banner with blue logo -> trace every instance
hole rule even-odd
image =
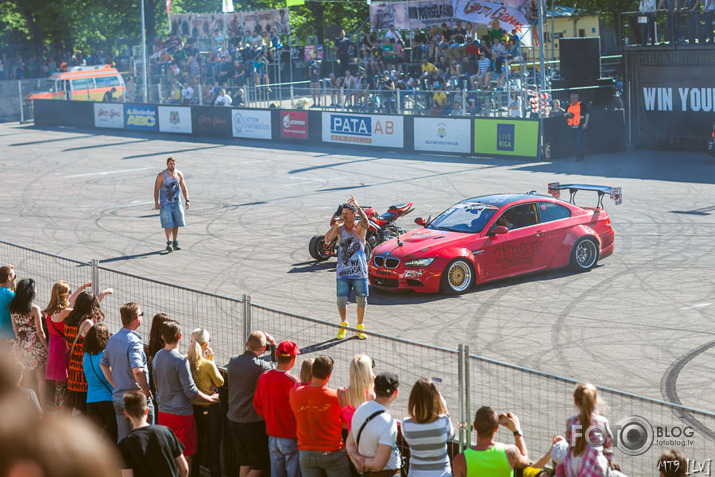
[[[322,142],[396,148],[404,148],[404,137],[403,116],[374,115],[324,112],[322,116]]]
[[[539,130],[539,124],[538,120],[485,119],[474,119],[474,153],[479,155],[496,156],[505,155],[503,156],[538,157]]]
[[[430,151],[460,153],[466,154],[470,153],[471,142],[470,119],[436,118],[414,118],[414,148],[418,151]]]
[[[156,107],[152,105],[142,105],[124,104],[124,114],[125,128],[133,130],[153,131],[157,131],[157,114]]]

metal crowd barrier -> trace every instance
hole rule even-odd
[[[147,341],[152,315],[162,311],[180,322],[186,336],[196,327],[207,328],[211,334],[217,364],[224,366],[231,356],[243,352],[247,334],[258,329],[271,333],[278,341],[289,339],[295,341],[302,350],[293,373],[297,375],[303,359],[326,353],[335,359],[335,369],[331,381],[331,387],[348,386],[349,361],[358,353],[369,354],[376,361],[376,372],[390,370],[400,377],[402,398],[397,400],[391,411],[399,420],[407,416],[407,397],[414,381],[421,377],[430,377],[437,383],[449,406],[453,423],[458,431],[460,449],[476,442],[476,435],[470,430],[475,410],[486,404],[501,412],[512,411],[518,415],[525,433],[531,459],[535,460],[549,450],[553,434],[564,434],[567,417],[577,414],[572,397],[576,380],[491,359],[470,353],[469,346],[460,344],[454,350],[367,331],[368,340],[348,339],[336,340],[339,324],[285,312],[255,303],[246,295],[238,299],[205,292],[106,268],[97,261],[77,261],[0,240],[0,262],[13,264],[19,277],[32,277],[37,283],[37,302],[42,308],[48,302],[52,285],[58,278],[68,281],[73,289],[89,280],[93,280],[95,292],[107,287],[114,287],[114,295],[106,298],[103,307],[110,330],[115,331],[121,326],[118,311],[123,302],[138,302],[145,314],[145,324],[138,330]],[[657,475],[656,463],[662,451],[673,448],[684,450],[692,465],[706,475],[715,452],[715,413],[624,392],[594,382],[604,403],[598,409],[608,418],[619,448],[613,455],[628,476]],[[650,450],[638,455],[626,455],[644,444],[632,435],[634,430],[625,419],[634,416],[645,419],[652,429]],[[509,443],[513,442],[513,435],[500,429],[496,439]]]

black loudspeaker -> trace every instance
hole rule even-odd
[[[600,53],[600,37],[592,38],[561,38],[559,43],[560,57],[560,68],[561,76],[569,83],[587,83],[594,84],[597,79],[601,77]]]

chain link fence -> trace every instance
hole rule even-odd
[[[535,460],[549,450],[553,434],[565,435],[566,419],[577,413],[573,399],[575,380],[490,359],[470,353],[469,346],[455,344],[455,349],[443,348],[367,331],[368,340],[359,340],[349,328],[347,340],[336,339],[340,324],[284,312],[251,302],[250,295],[235,299],[109,269],[94,261],[79,261],[0,241],[0,262],[13,264],[20,278],[30,276],[37,281],[37,302],[42,308],[48,302],[52,285],[58,279],[67,280],[73,289],[92,279],[96,291],[109,287],[114,288],[114,295],[107,297],[103,305],[108,326],[113,331],[121,326],[118,310],[127,300],[139,303],[145,314],[145,324],[138,330],[147,342],[151,317],[156,313],[162,312],[179,321],[186,335],[196,327],[210,330],[217,365],[225,365],[231,356],[242,352],[248,334],[254,330],[263,330],[273,335],[278,342],[287,339],[295,341],[302,350],[293,373],[297,374],[304,359],[326,354],[334,358],[336,365],[331,381],[331,387],[348,386],[349,362],[358,353],[369,354],[376,363],[376,372],[392,370],[400,377],[403,398],[396,401],[391,410],[397,418],[407,417],[407,397],[412,384],[420,377],[430,377],[437,383],[451,409],[451,415],[460,437],[460,447],[476,443],[476,435],[469,431],[474,414],[479,407],[487,405],[500,412],[512,411],[520,417],[531,459]],[[609,419],[615,442],[614,459],[628,476],[657,475],[656,463],[662,452],[668,449],[683,449],[693,469],[702,468],[705,475],[715,453],[715,413],[686,407],[611,389],[601,383],[594,383],[599,389],[599,411]],[[513,436],[500,428],[495,439],[508,443],[513,442]]]

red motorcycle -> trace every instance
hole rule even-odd
[[[373,207],[362,207],[362,209],[368,217],[369,222],[365,245],[365,253],[369,257],[372,249],[379,244],[393,238],[396,238],[405,233],[404,229],[395,223],[397,219],[408,214],[414,210],[412,207],[413,202],[409,202],[390,206],[386,212],[379,216]],[[327,244],[324,242],[325,234],[312,236],[309,245],[309,253],[316,261],[324,261],[337,254],[337,238]],[[331,228],[342,216],[343,207],[341,204],[332,217],[330,223]],[[360,220],[356,213],[356,221]]]

